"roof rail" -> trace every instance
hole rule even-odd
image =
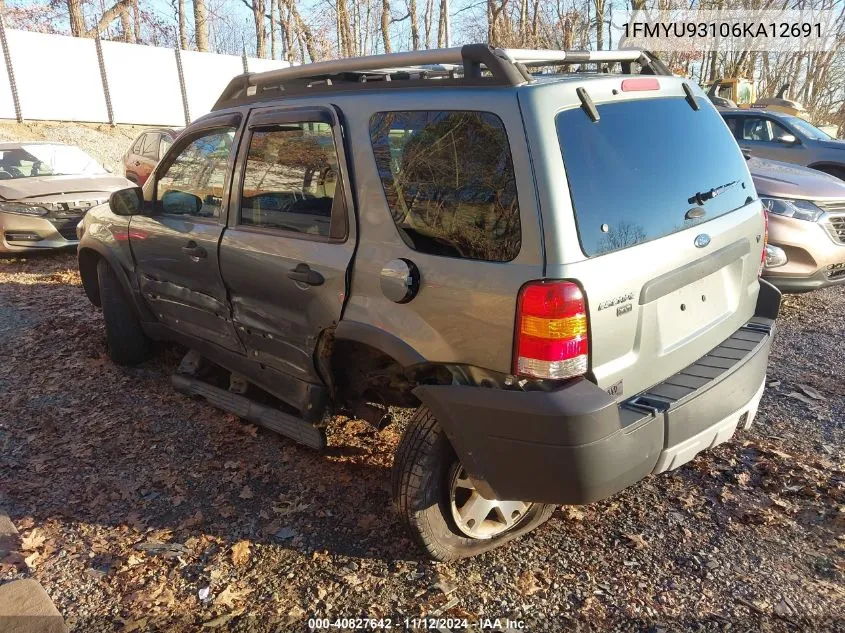
[[[648,74],[672,74],[662,62],[649,52],[632,49],[606,51],[501,49],[484,44],[470,44],[459,47],[422,50],[369,56],[345,58],[287,67],[260,73],[247,73],[233,78],[211,110],[215,110],[237,104],[260,100],[262,91],[286,91],[294,87],[309,88],[318,82],[331,86],[333,81],[355,81],[362,83],[380,75],[389,80],[398,74],[416,73],[415,78],[454,76],[454,67],[462,67],[464,81],[485,79],[484,84],[517,86],[533,81],[527,67],[552,66],[592,63],[605,64],[621,62],[625,72],[630,72],[631,63],[639,63]]]

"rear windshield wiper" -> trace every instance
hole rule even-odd
[[[741,181],[736,180],[719,186],[706,191],[696,193],[687,201],[691,204],[697,203],[697,204],[702,205],[707,201],[720,195],[730,188],[736,185]]]

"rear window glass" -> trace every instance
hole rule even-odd
[[[557,132],[564,160],[582,248],[587,256],[597,256],[662,237],[723,215],[744,205],[754,193],[744,158],[717,111],[705,103],[695,112],[684,98],[657,98],[598,105],[600,120],[594,123],[580,107],[562,112],[556,116]],[[696,206],[703,206],[705,214],[697,219],[685,219],[686,212]]]

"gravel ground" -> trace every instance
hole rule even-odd
[[[0,260],[0,390],[5,396],[0,430],[0,490],[24,541],[21,554],[10,553],[2,562],[3,579],[29,574],[41,582],[75,631],[299,631],[308,629],[308,616],[391,618],[395,630],[407,629],[404,617],[454,617],[504,630],[507,617],[531,631],[845,631],[845,471],[845,387],[841,336],[845,328],[845,288],[787,299],[769,367],[769,385],[753,428],[673,473],[650,478],[607,501],[580,508],[564,508],[536,532],[492,553],[449,565],[424,561],[395,520],[389,496],[389,470],[400,431],[396,423],[378,434],[359,421],[334,422],[328,452],[322,456],[172,391],[168,380],[179,359],[179,350],[167,348],[154,360],[131,370],[114,366],[105,355],[101,315],[86,300],[70,253],[36,258]]]
[[[124,171],[122,160],[123,155],[132,142],[145,128],[144,126],[122,125],[110,126],[106,124],[91,124],[72,122],[27,122],[20,124],[13,122],[0,122],[0,142],[50,141],[77,145],[114,173],[123,175]]]

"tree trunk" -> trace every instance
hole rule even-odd
[[[269,15],[270,33],[270,39],[271,59],[277,59],[276,27],[276,10],[274,1],[270,0],[270,11]]]
[[[280,3],[284,2],[290,16],[290,20],[295,26],[297,34],[297,38],[304,47],[311,62],[319,61],[319,56],[317,53],[313,34],[310,28],[305,24],[296,8],[295,0],[279,0]],[[303,62],[307,61],[303,54]]]
[[[101,32],[107,28],[116,18],[126,15],[133,0],[118,0],[120,1],[104,12],[96,26],[84,33],[84,37],[94,38]]]
[[[445,46],[446,36],[446,13],[448,9],[448,0],[440,0],[439,9],[439,19],[438,26],[437,45],[439,49]]]
[[[605,9],[605,0],[594,0],[596,27],[596,50],[603,50],[604,44],[604,30],[603,32]]]
[[[183,50],[188,50],[188,44],[186,24],[186,11],[185,0],[178,0],[178,33],[179,47]]]
[[[424,15],[425,48],[430,49],[431,47],[431,40],[433,20],[434,10],[434,0],[426,0]]]
[[[412,50],[418,50],[420,47],[420,37],[417,10],[417,4],[416,0],[409,0],[408,5],[411,32]]]
[[[382,0],[381,25],[381,29],[384,49],[384,53],[391,53],[392,50],[389,31],[390,17],[390,7],[389,0]]]
[[[132,8],[133,12],[133,19],[134,31],[135,43],[141,44],[142,40],[140,11],[139,8],[138,0],[134,0]]]
[[[256,41],[256,56],[262,58],[266,58],[266,42],[265,19],[265,0],[252,0],[252,7],[254,18]]]
[[[71,30],[71,34],[76,37],[83,37],[86,31],[84,18],[82,10],[81,0],[67,0],[67,3]]]
[[[208,33],[207,10],[205,0],[193,0],[196,41],[197,50],[203,52],[208,52]]]
[[[132,42],[132,37],[133,35],[130,18],[128,10],[124,10],[120,15],[121,29],[121,39],[125,42],[129,43]]]

